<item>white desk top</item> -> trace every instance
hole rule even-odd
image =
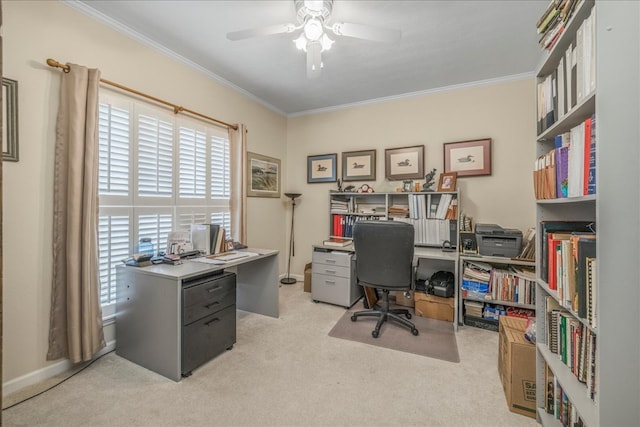
[[[183,279],[209,272],[221,270],[279,254],[277,250],[265,249],[248,248],[246,249],[230,251],[236,253],[248,253],[253,255],[231,260],[222,264],[213,264],[195,261],[194,259],[185,260],[180,264],[176,265],[164,264],[156,264],[145,267],[124,266],[136,270],[141,273],[173,278],[178,279]]]

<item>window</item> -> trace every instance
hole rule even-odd
[[[99,110],[99,182],[100,204],[99,232],[101,299],[105,317],[112,312],[115,301],[115,267],[133,252],[141,238],[150,238],[156,251],[164,251],[168,234],[171,230],[189,230],[192,223],[215,223],[225,228],[228,238],[230,234],[231,219],[230,210],[230,144],[226,130],[196,120],[170,114],[166,110],[105,90],[101,90]]]

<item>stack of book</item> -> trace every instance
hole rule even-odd
[[[408,218],[409,216],[409,210],[407,207],[399,205],[393,205],[389,207],[388,212],[388,216],[391,218]]]
[[[540,47],[548,50],[552,49],[560,36],[563,32],[566,24],[572,15],[579,0],[552,0],[543,14],[536,23],[538,34],[542,34],[539,43]]]

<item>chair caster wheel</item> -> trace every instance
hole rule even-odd
[[[407,313],[406,316],[407,319],[411,319],[412,317],[411,313]]]
[[[418,336],[419,335],[419,331],[418,330],[414,328],[414,329],[411,330],[411,332],[414,336]]]
[[[379,331],[375,330],[371,332],[373,333],[372,334],[373,338],[378,338],[379,334]]]
[[[357,320],[357,316],[353,315],[350,317],[351,321],[355,322]]]

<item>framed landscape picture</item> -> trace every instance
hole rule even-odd
[[[281,163],[279,159],[274,158],[254,153],[247,152],[247,171],[248,175],[247,180],[247,195],[253,197],[267,197],[280,198],[280,193]]]
[[[424,145],[419,146],[407,147],[391,149],[385,149],[385,178],[389,180],[424,179]]]
[[[17,93],[18,85],[18,81],[6,78],[2,78],[2,96],[3,102],[2,109],[3,125],[2,130],[3,134],[2,143],[2,156],[4,161],[9,161],[18,162],[18,97]]]
[[[491,175],[491,138],[448,143],[444,143],[444,173],[456,172],[458,177],[463,176],[472,176]]]
[[[351,181],[376,180],[376,150],[364,150],[362,151],[342,152],[342,181]]]
[[[326,154],[324,155],[320,155],[308,156],[308,166],[307,164],[308,173],[307,182],[312,183],[335,182],[337,179],[337,154]]]

